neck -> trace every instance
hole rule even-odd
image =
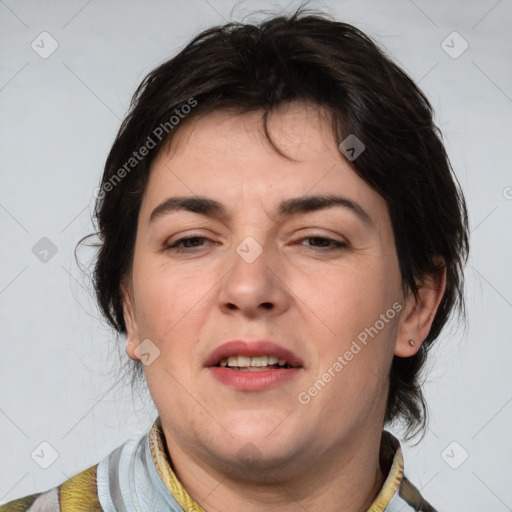
[[[274,470],[250,468],[221,463],[207,452],[184,452],[163,426],[168,453],[172,455],[172,467],[177,477],[190,496],[207,512],[233,512],[237,511],[258,512],[263,509],[269,512],[287,511],[358,512],[366,512],[375,499],[385,479],[379,464],[380,432],[372,433],[372,438],[348,441],[313,460],[310,453],[306,459],[299,456]]]

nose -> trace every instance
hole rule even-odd
[[[288,309],[290,302],[289,289],[286,284],[284,272],[276,254],[269,249],[264,249],[256,258],[245,256],[251,252],[243,252],[247,246],[238,246],[238,252],[234,250],[228,262],[229,268],[225,277],[222,281],[218,297],[220,308],[226,313],[232,314],[236,312],[247,317],[253,318],[262,315],[274,315],[281,314]],[[255,250],[254,246],[249,250]]]

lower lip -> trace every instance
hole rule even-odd
[[[229,369],[225,367],[208,367],[214,377],[222,383],[238,390],[249,391],[260,391],[269,389],[292,379],[298,375],[302,368],[276,369],[252,371],[241,371]]]

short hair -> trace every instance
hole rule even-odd
[[[418,298],[418,287],[426,277],[446,270],[446,288],[429,332],[416,354],[406,358],[394,356],[389,377],[389,388],[384,423],[404,420],[407,440],[426,428],[428,411],[422,391],[421,372],[430,349],[455,309],[465,318],[463,268],[468,258],[468,222],[465,200],[444,148],[441,132],[433,122],[433,109],[427,98],[406,73],[367,35],[352,25],[336,21],[323,13],[300,8],[293,13],[269,17],[254,24],[233,22],[204,30],[174,57],[160,65],[145,77],[133,95],[128,113],[123,121],[107,158],[94,212],[95,234],[99,238],[93,276],[96,299],[107,322],[120,335],[126,334],[123,306],[123,284],[131,273],[139,210],[148,180],[151,164],[160,150],[183,124],[194,118],[222,109],[238,113],[261,110],[265,134],[272,147],[282,154],[272,141],[267,129],[269,114],[292,102],[314,103],[328,112],[336,140],[340,142],[354,134],[366,148],[356,159],[348,160],[354,172],[385,199],[391,220],[404,293],[412,292]],[[141,361],[131,361],[132,383],[143,378]],[[134,159],[134,152],[147,147],[144,158]]]

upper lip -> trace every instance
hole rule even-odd
[[[228,358],[230,356],[241,355],[250,357],[263,356],[263,355],[272,356],[286,360],[287,364],[296,367],[303,366],[303,361],[295,354],[290,350],[280,346],[271,341],[265,340],[248,341],[239,339],[226,342],[219,346],[210,354],[205,363],[206,368],[219,364],[221,360]]]

